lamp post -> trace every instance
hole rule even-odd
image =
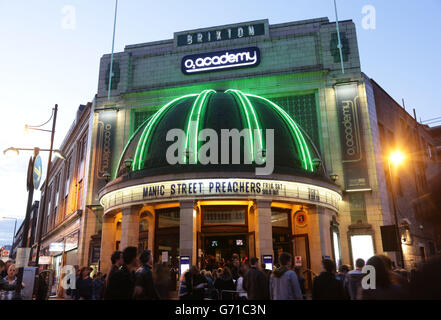
[[[2,216],[0,217],[0,221],[3,220],[9,219],[11,220],[15,220],[14,226],[14,230],[13,234],[11,248],[9,257],[10,255],[10,258],[12,254],[12,250],[14,243],[14,241],[16,230],[17,221],[18,219],[14,217],[9,217]]]
[[[389,174],[391,189],[393,209],[395,223],[396,235],[396,239],[399,250],[399,258],[401,267],[403,268],[405,267],[404,262],[404,256],[402,248],[401,239],[398,224],[395,196],[393,179],[391,169],[391,162],[395,167],[404,162],[405,156],[402,152],[398,151],[394,151],[387,157],[388,163]]]
[[[53,146],[58,106],[56,103],[52,111],[52,114],[48,121],[38,126],[32,126],[26,125],[24,130],[28,131],[28,129],[42,131],[51,132],[51,140],[49,149],[40,149],[36,147],[32,149],[30,148],[17,148],[11,147],[3,151],[4,154],[13,152],[18,155],[20,150],[26,151],[33,150],[34,154],[29,161],[27,183],[28,195],[28,199],[26,215],[23,226],[23,236],[21,246],[23,248],[27,248],[29,228],[30,213],[32,205],[34,187],[38,189],[39,182],[41,178],[41,161],[40,163],[40,167],[37,171],[34,167],[35,163],[40,151],[48,151],[49,153],[47,170],[44,193],[44,197],[46,197],[48,184],[47,180],[50,174],[52,152],[64,160],[64,157],[59,150],[53,150]],[[46,203],[45,198],[38,218],[37,235],[38,233],[38,242],[36,256],[36,262],[37,268],[39,261],[39,254],[41,242],[41,232],[43,216],[43,212],[45,211]],[[24,267],[20,267],[17,276],[17,284],[14,299],[21,299],[20,293]],[[52,130],[41,129],[41,127],[47,124],[52,118]],[[38,175],[38,185],[34,186],[33,178],[34,170]]]

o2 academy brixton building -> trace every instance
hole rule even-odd
[[[96,224],[83,239],[89,243],[89,263],[99,262],[101,270],[108,271],[112,251],[130,246],[152,250],[155,258],[185,268],[192,264],[204,264],[207,256],[226,261],[235,253],[243,259],[255,256],[268,265],[276,263],[280,252],[288,252],[295,256],[295,263],[306,271],[320,272],[322,258],[328,257],[340,263],[353,264],[354,259],[384,252],[380,226],[393,224],[393,215],[385,188],[385,177],[379,144],[375,104],[370,80],[361,73],[355,26],[352,21],[341,21],[340,28],[345,73],[342,73],[335,24],[325,18],[272,25],[265,20],[176,32],[173,39],[127,46],[123,52],[114,54],[110,99],[108,95],[111,54],[106,54],[101,58],[98,89],[94,102],[91,172],[88,207],[93,213],[88,221]],[[238,140],[233,138],[235,130],[243,133]]]

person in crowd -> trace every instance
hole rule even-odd
[[[9,281],[5,280],[4,277],[0,277],[0,291],[14,291],[15,289],[15,285],[13,285],[9,284]],[[2,275],[6,267],[6,264],[2,261],[4,260],[0,260],[0,272]]]
[[[173,267],[171,267],[170,270],[170,291],[176,291],[177,277],[177,269]]]
[[[150,250],[144,250],[141,254],[139,259],[142,265],[136,272],[135,283],[135,289],[134,296],[136,300],[154,300],[158,299],[155,289],[153,281],[153,275],[152,270],[153,258]]]
[[[429,260],[417,269],[415,270],[413,278],[410,284],[410,298],[420,300],[418,299],[427,300],[441,300],[441,256],[437,256],[429,259]]]
[[[129,300],[133,299],[135,284],[135,272],[138,266],[137,252],[137,248],[132,246],[128,246],[122,253],[123,259],[123,264],[119,270],[109,274],[107,291],[106,300]]]
[[[8,276],[8,270],[10,265],[15,263],[14,262],[12,259],[8,259],[5,264],[5,268],[1,271],[0,277],[3,279]]]
[[[302,294],[303,299],[305,300],[306,298],[306,288],[305,284],[306,280],[301,274],[301,268],[299,267],[295,267],[294,270],[297,276]]]
[[[299,282],[297,276],[295,272],[291,270],[292,266],[292,256],[288,253],[284,252],[280,254],[279,259],[280,267],[275,270],[272,274],[270,278],[270,300],[302,300],[303,298],[302,293]]]
[[[233,294],[228,292],[224,293],[222,292],[225,290],[231,291],[235,291],[235,286],[230,269],[228,267],[224,267],[222,274],[218,277],[214,283],[214,288],[218,291],[219,295],[219,297],[223,300],[232,300],[233,296]]]
[[[112,275],[120,269],[123,264],[123,255],[121,251],[116,251],[112,253],[111,258],[111,266],[109,272],[106,274],[103,289],[104,294],[103,297],[106,301],[107,300],[109,299],[108,294],[108,289],[107,291],[108,286],[108,282]]]
[[[233,260],[231,264],[231,272],[233,280],[236,281],[239,277],[239,273],[240,263],[239,259],[236,254],[236,256]]]
[[[244,268],[240,267],[239,268],[238,274],[239,276],[236,282],[236,290],[238,293],[238,299],[241,300],[247,300],[247,294],[243,287]]]
[[[91,271],[92,273],[92,268],[88,267],[82,267],[80,270],[80,275],[76,282],[76,300],[92,300],[93,294],[93,281],[90,276]]]
[[[203,275],[207,281],[207,285],[205,289],[205,296],[213,299],[214,283],[213,277],[211,272],[206,270],[202,270],[201,273],[201,275]]]
[[[404,269],[399,267],[396,267],[394,262],[388,257],[385,255],[377,255],[384,261],[385,265],[391,276],[391,281],[392,283],[404,288],[404,287],[408,287],[409,283],[408,277],[409,278],[408,272]]]
[[[313,280],[312,297],[313,300],[344,300],[348,298],[343,287],[342,282],[336,279],[335,274],[335,264],[333,260],[327,259],[323,259],[322,263],[323,271]]]
[[[267,281],[268,285],[269,284],[270,276],[271,276],[272,270],[270,270],[266,268],[266,264],[264,263],[261,264],[261,269],[264,274],[265,274]]]
[[[337,280],[341,281],[342,284],[346,295],[348,300],[350,297],[349,291],[347,285],[346,277],[349,271],[350,271],[350,267],[348,265],[342,264],[339,268],[336,278]]]
[[[351,271],[348,272],[345,278],[346,286],[351,300],[356,300],[360,299],[359,292],[360,294],[361,282],[363,277],[362,270],[365,264],[365,263],[364,259],[358,258],[355,262],[355,269]]]
[[[1,297],[1,300],[10,300],[14,299],[16,286],[17,284],[17,272],[15,264],[11,263],[13,264],[9,264],[7,271],[7,276],[2,279],[6,281],[10,288],[13,288],[14,290],[3,291],[3,293]],[[22,288],[24,288],[24,284],[22,282]],[[23,296],[23,291],[21,291],[21,296]]]
[[[169,299],[170,293],[170,280],[169,271],[167,266],[166,263],[157,263],[153,269],[153,282],[155,291],[158,299],[165,300]]]
[[[69,277],[67,280],[68,289],[66,291],[66,295],[70,297],[70,299],[75,300],[77,297],[77,286],[75,285],[73,290],[71,287],[71,282],[70,284],[71,279]],[[78,281],[80,278],[80,269],[78,265],[74,265],[75,275],[75,281]]]
[[[38,282],[36,296],[36,300],[46,300],[48,297],[48,291],[49,287],[48,280],[48,272],[40,272],[38,276]]]
[[[392,274],[388,267],[383,258],[376,254],[367,261],[366,265],[373,266],[375,270],[375,281],[376,289],[362,289],[361,294],[361,300],[380,300],[401,299],[405,298],[405,290],[399,286],[393,283],[391,279]]]
[[[185,272],[181,277],[178,295],[180,300],[203,300],[204,298],[205,288],[207,284],[207,280],[201,275],[197,266],[191,266],[190,269]]]
[[[244,277],[243,283],[243,287],[247,294],[248,300],[269,300],[269,286],[266,275],[262,271],[258,269],[259,263],[259,259],[253,256],[250,260],[250,268],[247,272]]]
[[[102,298],[102,293],[104,284],[104,280],[103,276],[101,272],[98,272],[94,278],[93,281],[93,295],[92,299],[95,300],[101,300]]]

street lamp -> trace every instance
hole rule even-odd
[[[14,217],[10,217],[0,216],[0,221],[9,219],[11,220],[15,220],[14,226],[14,230],[12,239],[12,243],[10,253],[10,258],[12,254],[12,250],[14,243],[14,241],[16,230],[17,221],[18,219]]]
[[[49,153],[46,177],[44,190],[44,199],[47,196],[48,185],[47,180],[50,175],[52,155],[52,152],[64,159],[64,156],[58,151],[53,149],[54,136],[58,107],[57,103],[52,110],[52,114],[48,121],[38,126],[25,125],[25,131],[34,130],[49,132],[51,133],[50,149],[28,148],[17,148],[11,147],[3,151],[5,155],[13,152],[17,155],[19,154],[19,150],[23,150],[27,151],[34,150],[34,155],[30,159],[28,169],[27,185],[28,193],[28,201],[26,215],[23,226],[23,236],[21,246],[21,248],[27,248],[27,237],[29,229],[30,211],[32,204],[34,187],[39,187],[34,185],[33,180],[33,174],[36,173],[38,178],[38,184],[41,178],[41,161],[38,156],[40,151],[48,151]],[[39,266],[39,255],[41,244],[41,236],[43,213],[45,212],[46,202],[43,198],[43,203],[39,213],[37,231],[38,237],[38,241],[36,253],[36,265]],[[18,272],[17,279],[18,284],[22,283],[24,267],[20,267]],[[17,285],[16,288],[14,299],[20,299],[21,286]],[[52,130],[41,129],[41,127],[47,124],[52,118]],[[38,168],[34,168],[37,159]]]
[[[401,267],[403,268],[405,267],[404,262],[404,257],[401,240],[398,224],[397,212],[396,207],[394,188],[393,179],[392,181],[391,163],[396,170],[396,167],[403,163],[406,158],[405,154],[399,150],[393,150],[387,158],[388,164],[389,174],[391,189],[393,208],[395,223],[396,235],[396,239],[399,250]]]

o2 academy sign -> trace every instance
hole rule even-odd
[[[246,24],[221,28],[219,28],[197,32],[183,33],[177,35],[177,46],[185,46],[219,41],[236,39],[247,38],[263,35],[265,34],[265,23],[255,23],[253,24]]]
[[[191,55],[183,56],[181,64],[181,69],[184,74],[191,74],[237,68],[257,66],[260,62],[260,50],[256,47],[249,47],[246,48],[227,50]]]

